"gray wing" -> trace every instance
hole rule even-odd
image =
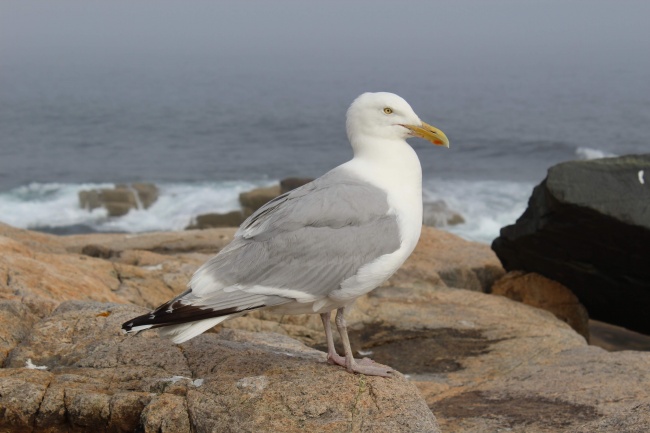
[[[314,295],[327,295],[330,291],[338,289],[343,280],[355,274],[360,267],[382,255],[394,252],[401,245],[396,217],[387,214],[389,209],[385,192],[340,170],[330,172],[309,184],[276,198],[261,208],[243,223],[229,247],[206,263],[202,269],[227,286],[236,284],[243,286],[261,285],[309,292]]]
[[[341,282],[357,273],[359,268],[381,256],[396,251],[400,245],[400,237],[396,217],[388,214],[389,208],[385,192],[336,168],[319,179],[270,201],[243,223],[232,242],[223,250],[203,265],[195,274],[186,292],[158,309],[181,314],[186,313],[214,316],[281,304],[293,301],[306,302],[323,298],[340,287]]]

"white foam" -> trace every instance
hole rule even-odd
[[[109,184],[65,184],[51,183],[47,184],[33,183],[0,193],[0,221],[21,228],[29,228],[45,226],[66,226],[78,224],[86,224],[93,225],[106,218],[106,211],[102,209],[96,209],[90,212],[79,207],[78,192],[84,189],[113,187]]]
[[[115,187],[111,184],[82,184],[34,183],[4,192],[0,192],[0,221],[16,227],[30,229],[45,227],[63,227],[77,225],[86,225],[98,231],[118,231],[135,233],[150,231],[169,231],[182,230],[199,214],[213,212],[227,212],[239,208],[238,194],[260,186],[267,186],[273,182],[267,181],[252,182],[246,181],[227,181],[225,182],[209,182],[186,184],[159,184],[159,199],[148,209],[135,209],[121,217],[108,217],[106,210],[101,208],[90,211],[79,208],[78,193],[82,190]]]
[[[488,243],[498,236],[501,228],[506,225],[513,224],[526,208],[528,200],[534,187],[534,183],[499,181],[472,181],[431,179],[424,182],[423,188],[424,201],[430,201],[443,200],[451,210],[459,213],[465,218],[465,223],[441,228],[469,240]]]
[[[578,147],[576,150],[576,155],[579,159],[584,160],[588,160],[604,158],[618,156],[616,155],[602,150],[585,147]]]
[[[80,224],[87,225],[98,231],[119,231],[135,233],[150,231],[172,231],[183,230],[196,215],[212,212],[226,212],[239,209],[238,194],[261,186],[268,186],[278,181],[228,181],[218,182],[159,184],[159,199],[148,209],[132,210],[123,217],[108,218],[105,209],[96,209],[91,212],[79,207],[78,191],[97,188],[112,188],[113,184],[43,184],[35,183],[0,193],[0,221],[19,228],[62,227]],[[430,179],[424,181],[424,201],[444,200],[450,209],[461,214],[467,222],[444,229],[470,240],[488,243],[498,236],[500,228],[514,222],[524,210],[534,185],[530,183],[523,183],[499,181],[466,181]]]

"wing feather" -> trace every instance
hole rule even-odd
[[[339,168],[310,183],[268,202],[244,222],[229,245],[198,269],[191,280],[187,291],[155,310],[149,317],[149,323],[154,326],[168,326],[196,320],[203,320],[291,302],[308,302],[323,299],[330,293],[338,289],[343,281],[356,274],[361,267],[383,255],[392,253],[400,247],[400,235],[396,217],[390,213],[386,193]],[[146,319],[137,318],[132,326],[145,323]]]

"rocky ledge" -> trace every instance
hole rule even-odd
[[[468,242],[433,228],[425,228],[416,252],[386,285],[359,299],[349,319],[354,350],[399,370],[391,379],[353,375],[325,362],[324,338],[317,316],[276,316],[263,311],[234,320],[182,345],[172,345],[149,330],[136,336],[122,336],[119,324],[181,291],[195,268],[232,239],[233,228],[173,233],[53,236],[0,226],[0,431],[33,432],[107,431],[186,432],[328,431],[369,432],[642,432],[650,423],[650,352],[609,352],[587,344],[586,340],[552,313],[488,293],[505,272],[489,246]],[[525,284],[536,280],[516,277]]]

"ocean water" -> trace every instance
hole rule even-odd
[[[533,187],[543,179],[548,168],[561,161],[650,152],[650,56],[646,50],[650,33],[643,17],[650,16],[650,5],[633,1],[613,11],[609,2],[594,2],[585,7],[556,1],[535,3],[496,1],[487,5],[479,1],[384,4],[378,8],[364,1],[344,6],[337,2],[318,6],[318,21],[309,6],[285,0],[271,5],[261,2],[156,2],[90,4],[70,1],[53,4],[8,1],[3,4],[0,22],[0,221],[19,227],[57,232],[182,230],[198,214],[236,209],[238,193],[291,176],[316,177],[352,157],[344,130],[345,112],[352,99],[364,91],[392,91],[406,98],[424,121],[440,127],[451,139],[451,149],[436,148],[416,139],[410,140],[423,165],[424,201],[444,200],[451,209],[463,215],[466,223],[446,228],[464,238],[490,243],[502,226],[513,223],[524,210]],[[90,212],[79,208],[77,194],[81,190],[134,181],[155,182],[160,188],[160,199],[148,210],[137,210],[119,218],[109,218],[101,208]],[[409,20],[393,21],[409,10]],[[432,27],[429,16],[441,17]]]

